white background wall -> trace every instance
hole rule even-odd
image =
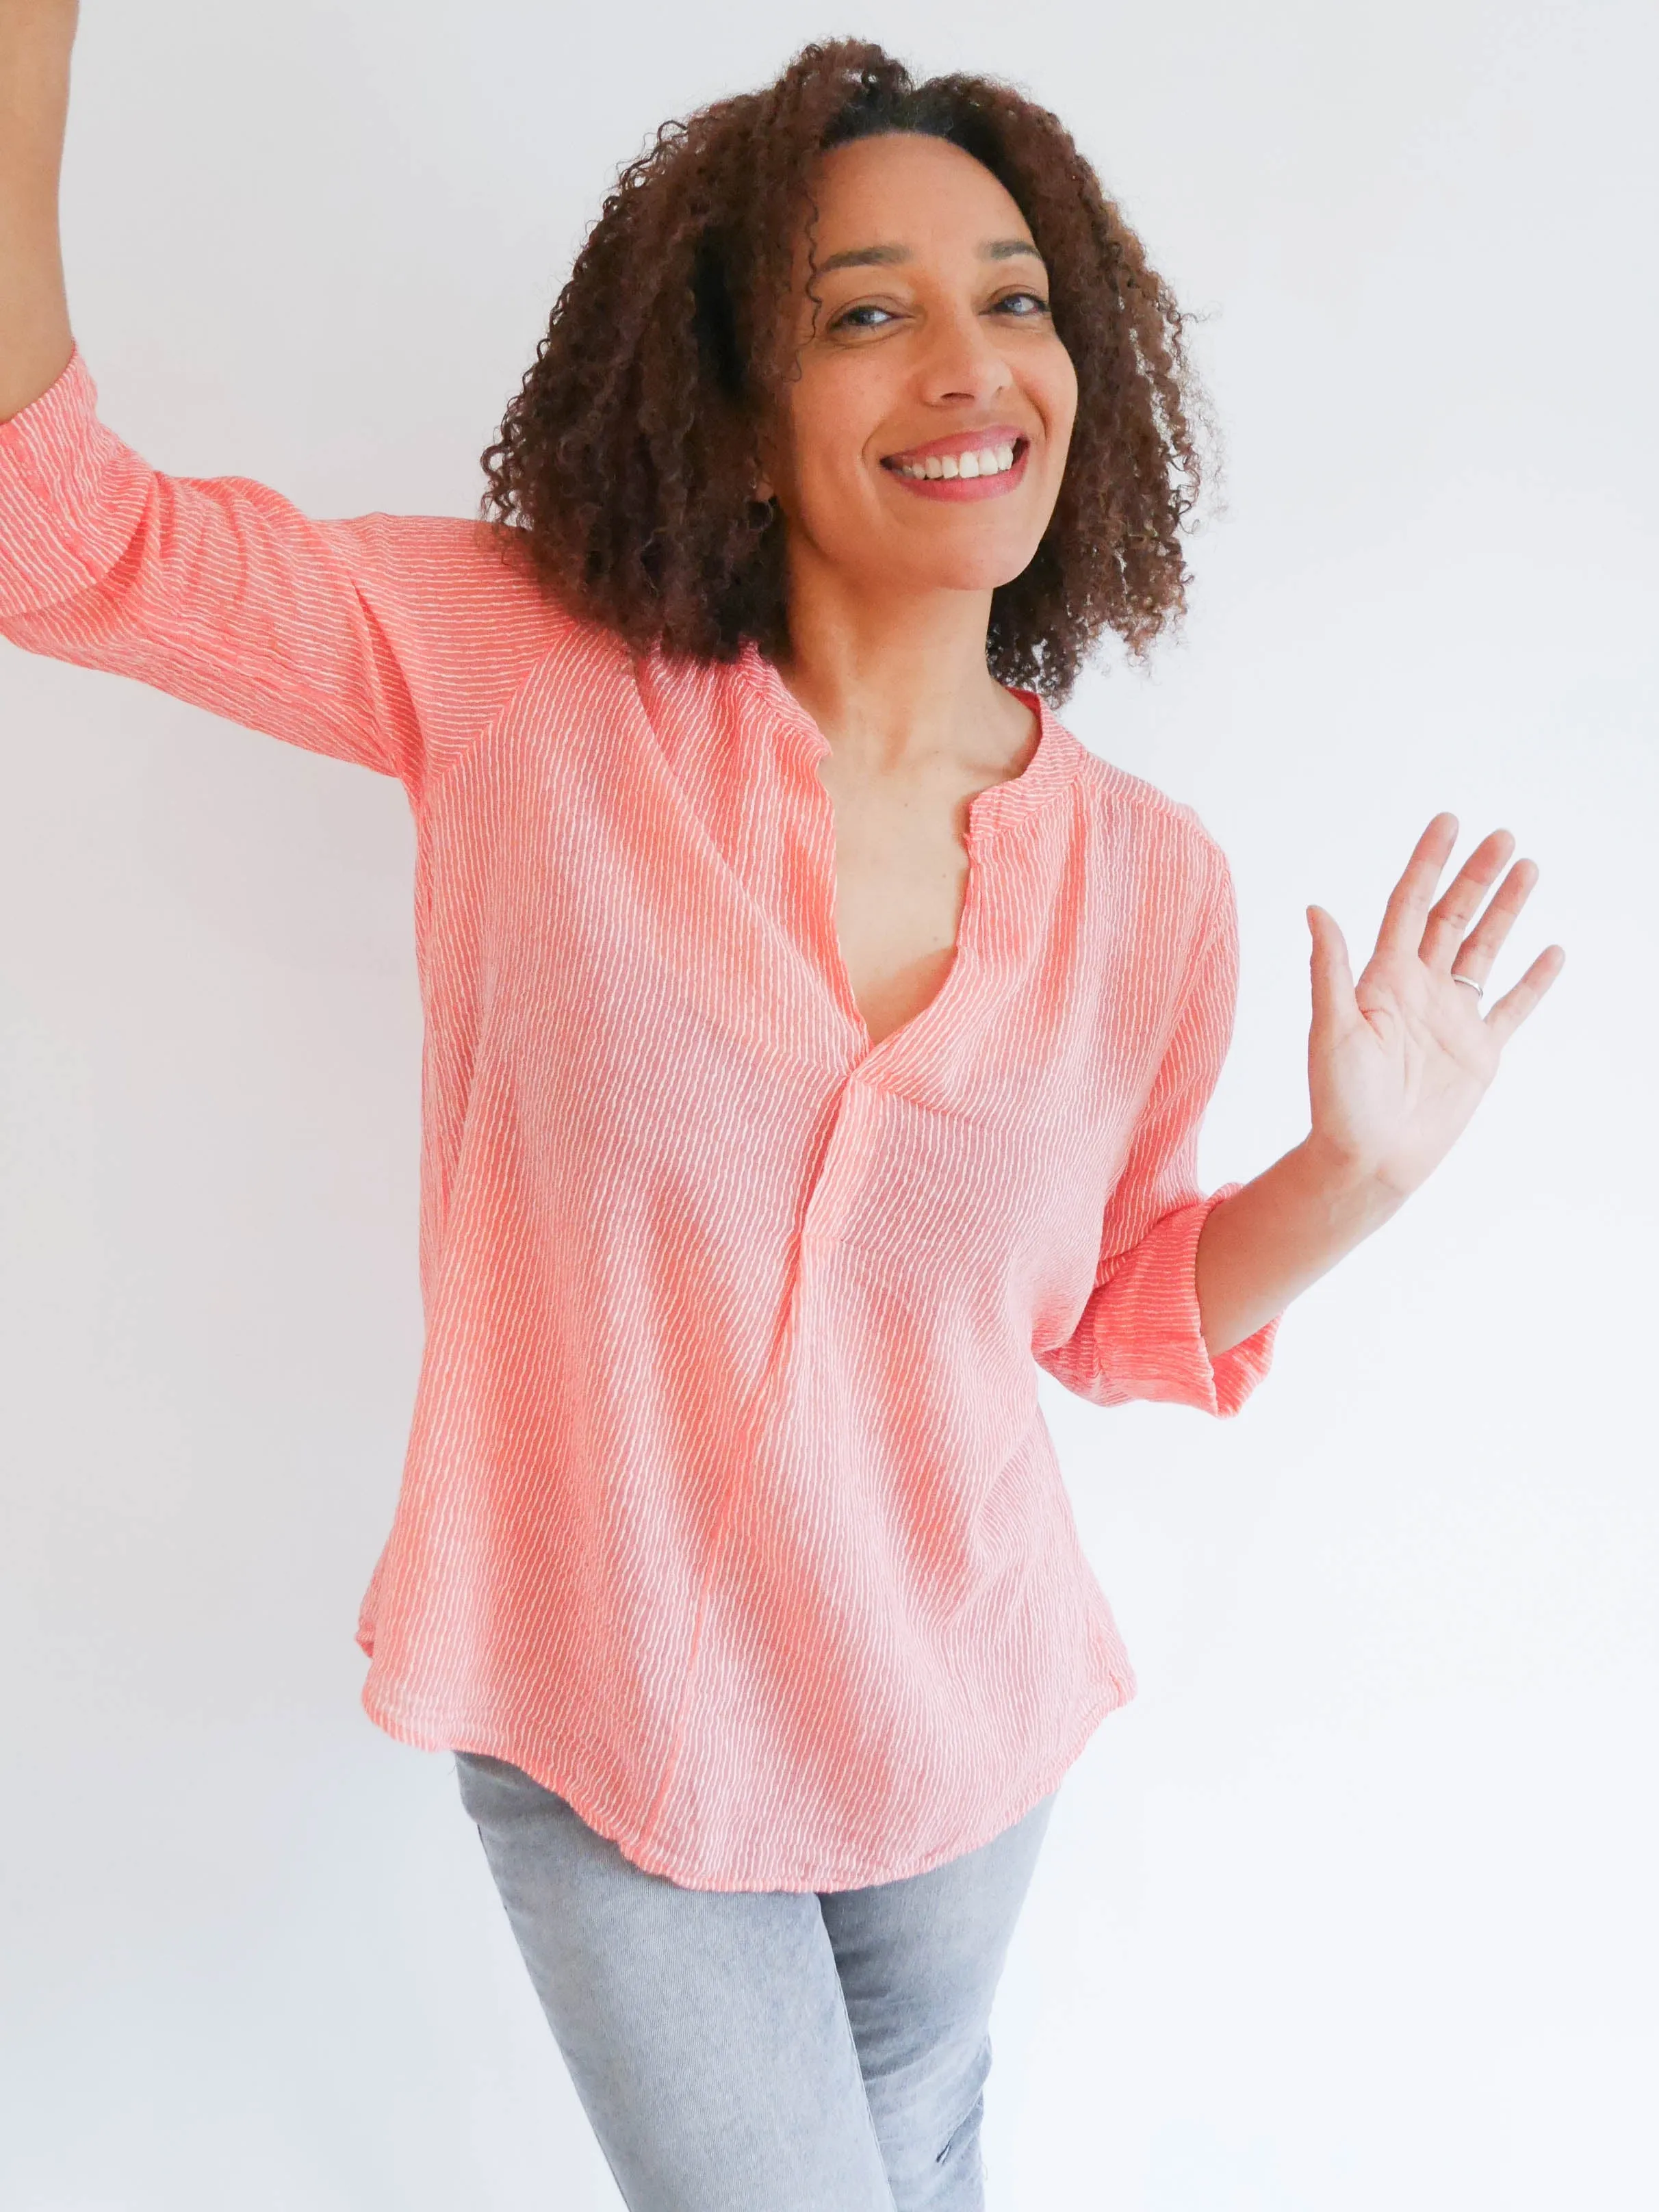
[[[1143,1682],[1067,1778],[1000,2000],[987,2144],[993,2212],[1539,2212],[1656,2202],[1656,1702],[1654,1053],[1654,180],[1642,152],[1656,41],[1637,0],[1399,0],[1384,10],[1273,0],[1158,9],[884,0],[848,24],[791,0],[603,9],[397,0],[87,0],[65,191],[74,319],[110,422],[165,468],[262,477],[317,513],[473,509],[483,447],[611,175],[660,118],[769,76],[805,39],[856,29],[927,68],[1010,76],[1064,113],[1188,304],[1229,451],[1228,507],[1196,544],[1194,616],[1152,675],[1091,678],[1065,714],[1084,740],[1194,805],[1232,856],[1245,947],[1237,1042],[1205,1133],[1206,1182],[1255,1173],[1304,1133],[1307,900],[1330,907],[1361,960],[1414,836],[1444,805],[1474,840],[1503,823],[1544,871],[1498,984],[1553,939],[1570,961],[1456,1152],[1402,1215],[1292,1310],[1273,1376],[1238,1421],[1048,1398],[1082,1530]],[[0,650],[0,1341],[5,1907],[0,2201],[8,2212],[597,2212],[618,2202],[524,1978],[446,1760],[397,1747],[362,1718],[355,1608],[390,1519],[415,1379],[417,1024],[406,804],[395,784],[239,731],[137,687]]]

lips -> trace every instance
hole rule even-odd
[[[925,445],[912,445],[901,453],[889,453],[882,467],[912,485],[922,483],[974,483],[991,477],[1010,477],[1024,471],[1021,465],[1031,448],[1030,438],[1005,422],[987,422],[983,429],[959,429],[947,438],[933,438]]]
[[[1007,446],[1016,448],[1030,441],[1018,427],[1006,422],[993,422],[950,434],[884,457],[883,466],[895,467],[908,462],[925,461],[930,457],[959,457],[963,453]]]
[[[1022,435],[1015,445],[1005,444],[996,447],[974,447],[956,454],[927,453],[924,459],[898,458],[884,465],[896,490],[903,495],[954,504],[994,499],[1011,494],[1023,483],[1032,447]]]

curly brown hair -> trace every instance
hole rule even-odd
[[[1188,580],[1180,536],[1199,490],[1198,395],[1182,349],[1183,314],[1057,117],[997,80],[954,74],[918,82],[878,45],[849,40],[806,46],[773,84],[667,124],[619,177],[578,253],[536,356],[483,462],[489,484],[481,506],[565,603],[617,632],[633,648],[730,660],[750,639],[771,658],[786,653],[788,638],[783,519],[753,499],[759,431],[796,359],[790,301],[797,238],[817,157],[844,142],[894,131],[936,135],[980,161],[1015,199],[1048,269],[1053,320],[1078,374],[1078,410],[1057,505],[1032,561],[993,594],[987,662],[996,679],[1064,702],[1091,646],[1109,628],[1137,658],[1184,603]]]

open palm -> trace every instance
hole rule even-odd
[[[1313,1142],[1344,1165],[1404,1197],[1423,1182],[1460,1134],[1496,1073],[1503,1046],[1548,989],[1565,961],[1564,948],[1552,945],[1538,956],[1518,982],[1486,1012],[1473,984],[1482,985],[1538,878],[1533,861],[1516,861],[1477,922],[1470,923],[1514,847],[1510,832],[1495,830],[1477,846],[1437,902],[1434,893],[1458,836],[1456,817],[1443,812],[1427,825],[1389,901],[1375,951],[1355,984],[1341,931],[1326,909],[1311,905],[1313,1013],[1309,1060]]]

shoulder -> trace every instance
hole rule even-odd
[[[1231,900],[1231,875],[1224,849],[1193,805],[1089,750],[1066,731],[1075,751],[1074,791],[1080,819],[1089,844],[1115,866],[1133,870],[1140,896],[1208,913]]]
[[[521,698],[539,718],[604,720],[605,702],[626,699],[629,664],[626,650],[608,629],[568,608],[532,562],[520,532],[480,519],[374,513],[325,526],[367,616],[390,646],[425,729],[430,763],[439,774]]]
[[[451,516],[371,513],[324,526],[350,548],[360,563],[410,590],[423,588],[441,592],[446,604],[462,603],[520,620],[538,621],[553,631],[570,622],[546,583],[537,573],[516,531],[478,519]]]
[[[328,526],[374,614],[402,652],[416,652],[462,685],[482,682],[497,688],[501,677],[545,663],[563,679],[619,683],[627,675],[627,650],[606,628],[568,606],[533,562],[521,532],[479,519],[373,513]]]

